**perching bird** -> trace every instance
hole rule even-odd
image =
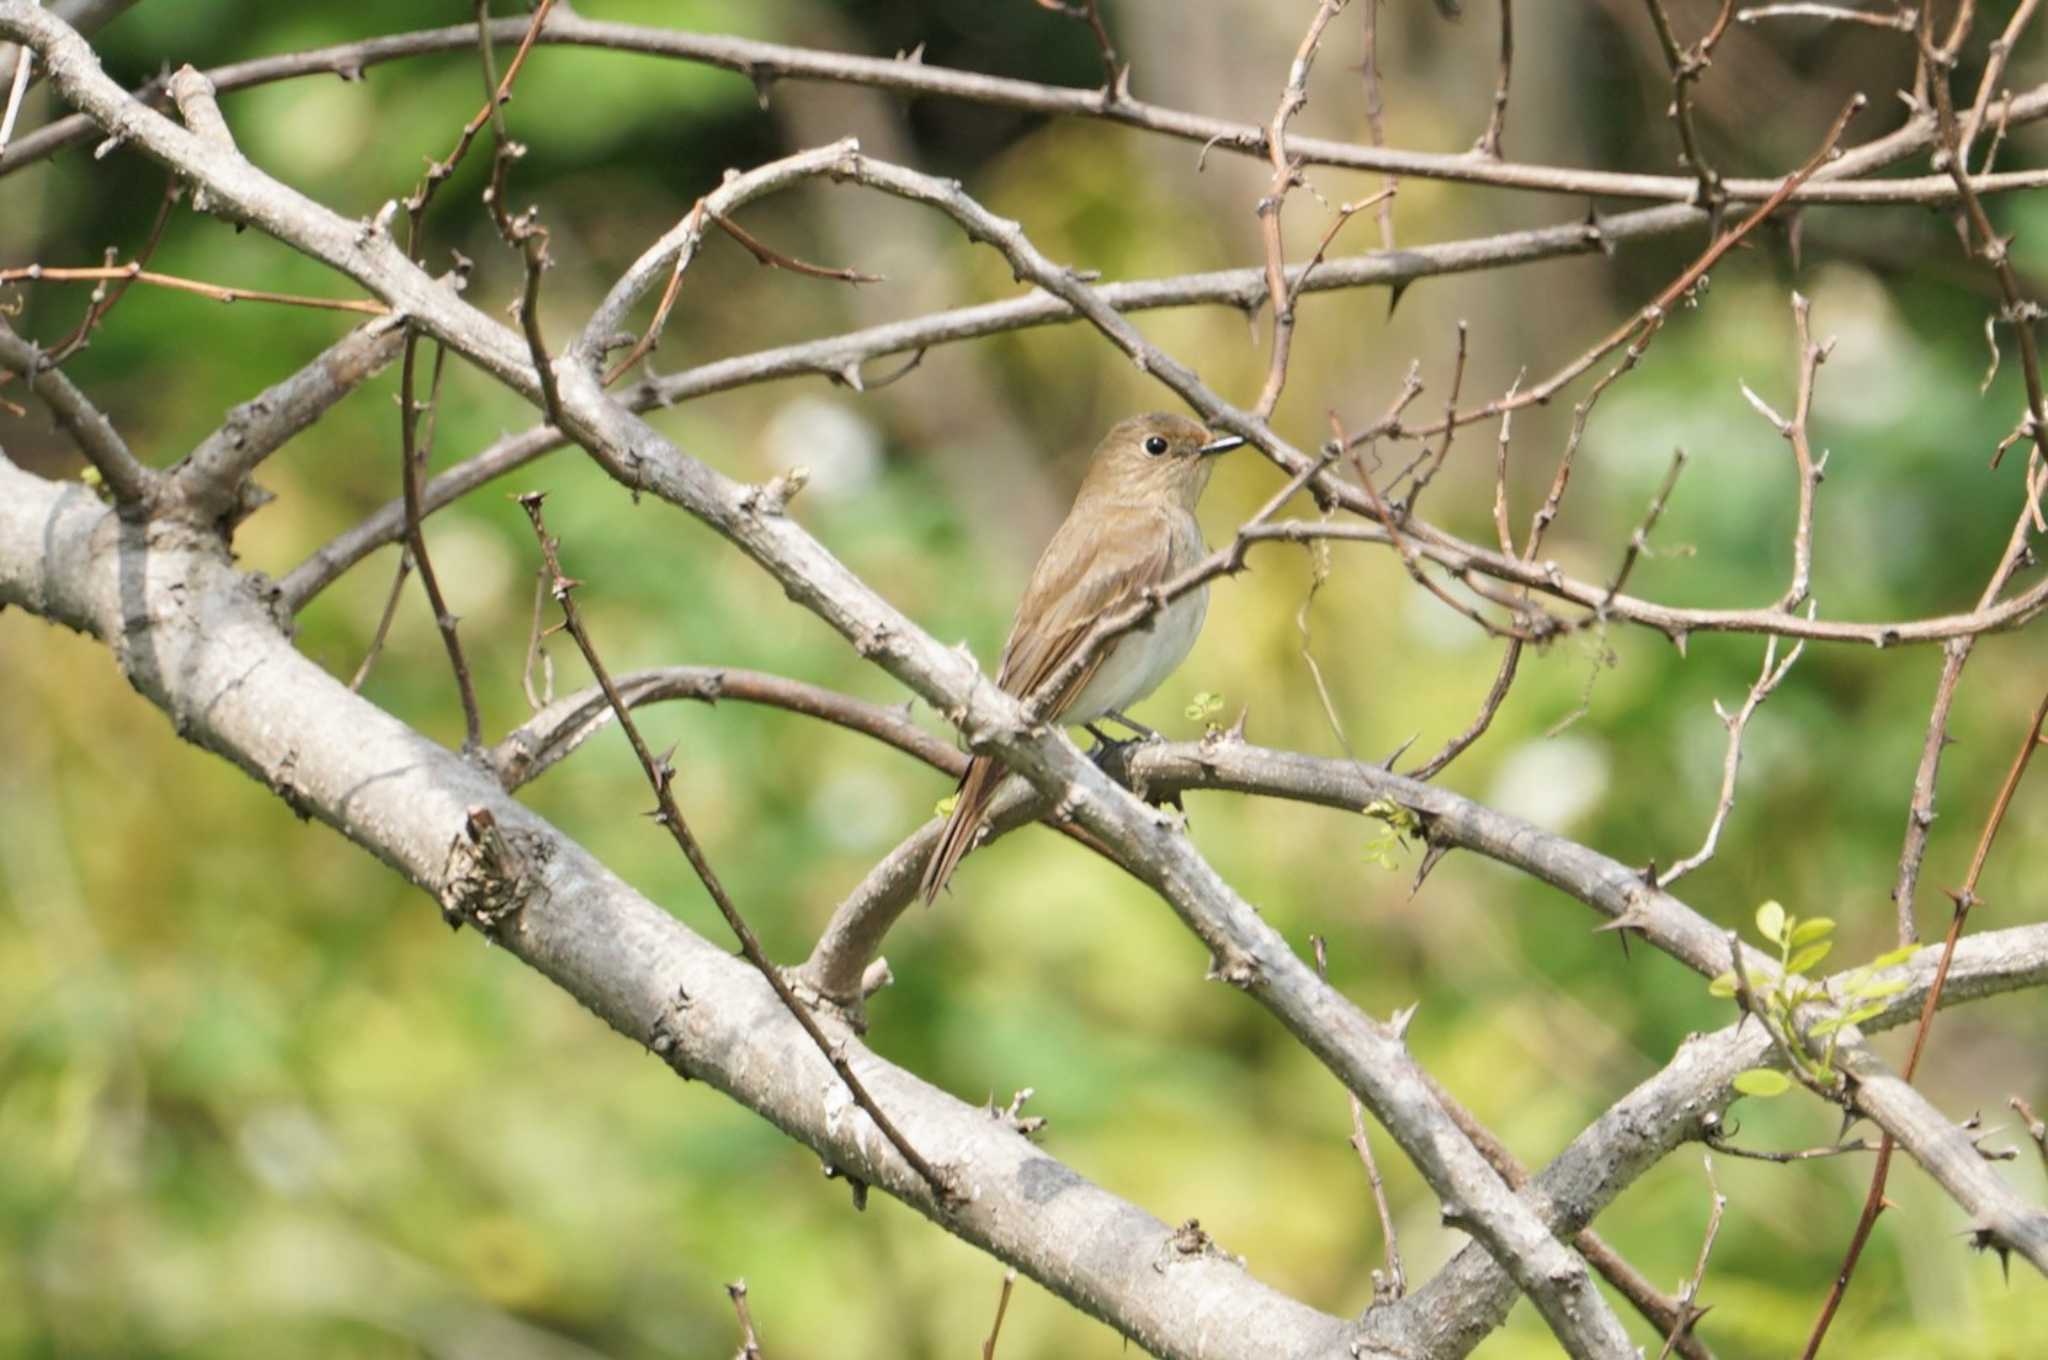
[[[1206,551],[1193,511],[1214,467],[1209,457],[1245,443],[1240,436],[1213,437],[1201,424],[1176,414],[1155,413],[1127,419],[1111,429],[1098,446],[1071,510],[1042,553],[1018,607],[999,666],[997,684],[1019,698],[1031,697],[1078,653],[1099,617],[1122,610],[1199,561]],[[1120,712],[1153,692],[1192,650],[1205,616],[1208,592],[1204,585],[1176,598],[1140,627],[1099,649],[1058,693],[1042,700],[1045,717],[1063,725],[1082,725],[1108,715],[1136,729]],[[934,901],[974,839],[1005,768],[990,755],[976,755],[962,778],[956,800],[920,885],[926,902]]]

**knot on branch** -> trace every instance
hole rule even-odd
[[[1243,1267],[1245,1262],[1243,1257],[1223,1250],[1201,1226],[1198,1219],[1190,1218],[1182,1223],[1162,1242],[1160,1250],[1153,1263],[1153,1269],[1162,1274],[1173,1265],[1194,1259],[1215,1258]]]
[[[749,488],[741,496],[739,506],[743,513],[763,517],[780,517],[785,513],[789,504],[806,486],[811,476],[810,468],[799,465],[779,474],[763,485]]]
[[[686,1081],[693,1077],[685,1062],[682,1029],[688,1012],[694,1003],[686,988],[678,984],[674,996],[652,1025],[647,1045],[649,1050]]]
[[[1253,957],[1234,949],[1213,956],[1204,980],[1225,982],[1242,990],[1249,991],[1261,984],[1265,977],[1263,969]]]
[[[540,888],[540,871],[554,853],[546,840],[533,832],[503,828],[489,809],[478,805],[468,811],[463,829],[451,840],[440,895],[444,918],[453,930],[468,922],[488,937],[495,937],[504,923],[520,911]]]

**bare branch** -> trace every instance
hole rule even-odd
[[[1321,0],[1291,64],[1283,92],[1265,137],[1273,174],[1257,206],[1266,258],[1267,291],[1273,310],[1273,329],[1268,373],[1254,408],[1260,420],[1271,417],[1286,380],[1294,323],[1294,295],[1287,283],[1281,220],[1285,199],[1299,180],[1299,172],[1287,152],[1287,126],[1307,101],[1307,83],[1323,34],[1346,0]]]
[[[150,508],[162,491],[162,474],[138,461],[111,422],[63,372],[48,365],[47,358],[36,345],[18,335],[0,315],[0,367],[24,376],[33,392],[44,401],[100,477],[116,502],[137,510]]]
[[[1502,143],[1508,106],[1513,54],[1513,27],[1512,0],[1500,0],[1500,36],[1497,81],[1487,125],[1472,150],[1477,155],[1497,161],[1502,158]]]
[[[232,410],[223,425],[207,437],[168,475],[173,489],[204,520],[234,514],[242,504],[242,483],[265,458],[317,421],[326,411],[382,370],[402,351],[405,328],[385,318],[350,332],[293,375]]]
[[[385,315],[390,309],[375,301],[356,299],[333,299],[224,286],[146,270],[135,264],[86,267],[56,267],[35,264],[0,269],[0,284],[35,282],[116,281],[144,283],[197,294],[224,303],[251,301],[377,316]]]
[[[1263,160],[1268,154],[1265,129],[1149,104],[1126,96],[1106,103],[1100,93],[935,67],[920,60],[869,58],[715,35],[592,20],[565,11],[553,15],[537,42],[604,48],[688,60],[732,70],[760,84],[784,78],[841,82],[1045,114],[1098,118]],[[1688,203],[1698,191],[1696,178],[1498,162],[1470,155],[1414,152],[1315,138],[1289,138],[1289,150],[1297,161],[1397,175],[1586,197]],[[220,93],[317,73],[357,78],[372,65],[412,56],[466,49],[478,43],[475,25],[458,25],[382,37],[210,69],[205,73]],[[1926,150],[1934,141],[1932,121],[1922,118],[1856,149],[1792,197],[1798,202],[1886,202],[1935,204],[1953,201],[1956,188],[1943,174],[1889,180],[1855,179]],[[0,155],[0,177],[95,135],[92,119],[76,114],[44,126]],[[2014,98],[2010,117],[2015,127],[2048,116],[2048,84]],[[1731,203],[1759,203],[1781,188],[1777,180],[1729,179],[1723,182]],[[1971,181],[1980,194],[2039,187],[2048,176],[2028,174],[1979,176]],[[504,17],[489,25],[493,44],[522,42],[529,20]],[[134,92],[138,100],[155,104],[163,92],[153,83]]]
[[[583,624],[572,594],[577,583],[562,572],[555,541],[546,534],[539,494],[530,493],[519,498],[530,519],[551,579],[551,592],[563,612],[565,625],[597,680],[611,710],[628,739],[656,795],[661,819],[738,940],[748,961],[757,969],[787,1010],[831,1064],[851,1097],[943,1206],[957,1202],[962,1192],[952,1179],[925,1159],[874,1100],[839,1047],[823,1033],[807,1007],[797,998],[725,890],[676,803],[672,791],[674,771],[666,757],[656,759],[639,732],[624,697],[613,682]]]

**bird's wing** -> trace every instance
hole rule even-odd
[[[1115,533],[1106,537],[1100,531],[1103,519],[1093,517],[1078,524],[1071,517],[1056,533],[1041,556],[1023,596],[999,666],[998,685],[1017,697],[1030,697],[1077,653],[1098,619],[1138,600],[1145,589],[1162,584],[1169,575],[1174,543],[1174,522],[1168,513],[1146,507],[1120,506],[1114,519]],[[1100,648],[1041,710],[1054,717],[1083,689],[1103,663],[1110,648]]]
[[[1066,664],[1085,641],[1098,618],[1140,598],[1142,590],[1165,581],[1171,564],[1175,523],[1167,513],[1147,509],[1120,507],[1114,537],[1102,538],[1099,519],[1064,523],[1042,553],[1022,600],[998,669],[998,684],[1013,695],[1028,697]],[[960,784],[956,800],[922,876],[919,890],[928,903],[936,899],[972,842],[1005,771],[993,757],[975,756]],[[1110,649],[1103,648],[1077,673],[1046,711],[1055,718],[1092,678]],[[1035,621],[1029,630],[1020,626],[1026,618]]]

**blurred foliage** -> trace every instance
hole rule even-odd
[[[224,764],[179,742],[95,647],[13,611],[0,629],[0,1354],[83,1356],[723,1356],[737,1335],[720,1283],[744,1275],[770,1355],[960,1356],[986,1335],[1000,1268],[879,1196],[861,1215],[807,1154],[720,1096],[674,1077],[469,932],[451,938],[421,894]],[[1816,596],[1832,617],[1899,617],[1967,608],[2008,534],[2024,460],[1984,466],[2022,403],[2012,363],[1980,399],[1988,286],[1936,214],[1843,208],[1806,213],[1796,272],[1780,233],[1731,258],[1595,413],[1550,554],[1605,580],[1678,445],[1692,461],[1630,589],[1681,603],[1774,599],[1788,575],[1792,461],[1737,385],[1790,409],[1793,285],[1838,345],[1820,377],[1814,436],[1831,454],[1817,522]],[[1206,954],[1155,901],[1061,839],[1034,831],[970,859],[948,901],[898,928],[871,1038],[878,1050],[969,1100],[1032,1086],[1056,1155],[1171,1222],[1194,1217],[1263,1279],[1338,1313],[1364,1307],[1381,1248],[1337,1085],[1256,1006],[1203,978]],[[1114,278],[1255,262],[1260,165],[1106,126],[784,82],[763,103],[738,75],[638,56],[543,48],[508,113],[529,151],[512,184],[555,230],[547,319],[564,334],[614,273],[729,168],[855,130],[871,150],[954,174],[1055,256]],[[1413,891],[1413,859],[1375,865],[1376,822],[1214,795],[1190,800],[1195,839],[1291,941],[1328,937],[1333,980],[1377,1015],[1418,1002],[1416,1054],[1534,1165],[1696,1032],[1733,1018],[1702,980],[1646,948],[1625,952],[1578,906],[1514,874],[1456,855]],[[685,450],[738,477],[809,463],[819,474],[795,512],[856,571],[935,632],[993,657],[1024,574],[1102,427],[1164,395],[1085,328],[1068,326],[935,352],[899,383],[861,396],[814,380],[707,397],[658,417]],[[508,491],[539,487],[610,662],[754,665],[891,703],[905,696],[711,534],[560,453],[430,523],[494,732],[516,723],[536,554]],[[1247,710],[1253,740],[1325,753],[1427,750],[1464,727],[1491,681],[1498,648],[1410,585],[1388,553],[1341,548],[1307,612],[1310,555],[1274,546],[1216,594],[1197,654],[1140,714],[1176,736]],[[1892,943],[1891,883],[1939,652],[1812,647],[1754,723],[1722,852],[1681,893],[1730,928],[1766,898],[1837,921],[1844,966]],[[1691,852],[1713,811],[1725,740],[1710,703],[1740,701],[1762,642],[1700,635],[1686,650],[1619,628],[1533,653],[1496,725],[1444,781],[1637,864]],[[652,739],[678,742],[683,805],[773,953],[799,958],[843,892],[945,793],[942,779],[836,729],[734,703],[649,713]],[[1556,368],[1680,269],[1700,242],[1670,238],[1617,254],[1418,284],[1392,313],[1380,292],[1307,301],[1282,425],[1301,443],[1381,411],[1413,357],[1440,404],[1459,317],[1472,326],[1467,397]],[[887,275],[858,292],[755,267],[730,241],[711,240],[654,361],[662,369],[1015,290],[1002,262],[909,207],[823,185],[747,209],[748,228],[792,252]],[[341,332],[335,316],[135,290],[71,368],[149,460],[165,463]],[[475,55],[457,52],[226,96],[224,109],[254,159],[349,215],[402,195],[481,97]],[[1838,1354],[1989,1357],[2036,1353],[2044,1282],[1963,1250],[1960,1214],[1907,1165],[1833,1334]],[[744,34],[1085,85],[1100,74],[1086,30],[1026,1],[584,0],[588,15]],[[1722,1355],[1788,1354],[1809,1327],[1861,1204],[1865,1160],[1774,1166],[1719,1158],[1729,1208],[1704,1289]],[[1670,169],[1664,71],[1639,7],[1611,2],[1521,35],[1508,153],[1581,165]],[[1710,150],[1731,172],[1776,173],[1805,155],[1855,76],[1877,98],[1856,137],[1876,135],[1903,66],[1882,35],[1810,27],[1733,31],[1700,92]],[[1179,106],[1264,121],[1305,17],[1290,8],[1106,5],[1140,92]],[[276,574],[396,492],[395,379],[387,374],[264,467],[277,498],[237,538],[246,564]],[[120,79],[399,30],[428,17],[400,0],[324,6],[158,0],[112,24],[100,47]],[[2041,641],[1987,639],[1957,705],[1920,916],[1934,931],[2041,682]],[[0,258],[78,264],[139,243],[164,187],[152,165],[80,150],[4,182]],[[648,820],[638,769],[609,735],[529,790],[530,802],[695,929],[723,938],[692,877]],[[1489,6],[1448,27],[1417,5],[1382,16],[1391,142],[1456,151],[1477,131],[1494,80]],[[1978,1002],[1941,1018],[1923,1084],[1952,1111],[2044,1099],[2044,1010],[2035,996]],[[1597,1226],[1662,1287],[1690,1274],[1710,1196],[1689,1151],[1644,1176]],[[178,212],[156,267],[226,283],[342,295],[347,285],[264,238]],[[461,722],[428,613],[411,592],[366,693],[451,743]],[[1574,219],[1585,204],[1411,181],[1395,214],[1404,243]],[[474,301],[499,308],[518,276],[479,208],[481,153],[444,188],[431,214],[429,260],[475,259]],[[366,651],[395,559],[386,550],[322,595],[300,618],[305,651],[345,676]],[[1241,317],[1206,309],[1137,319],[1226,392],[1252,392],[1264,359]],[[1980,927],[2036,918],[2048,798],[2029,786],[1984,879]],[[1024,1283],[999,1351],[1011,1359],[1120,1352],[1113,1335]],[[534,413],[452,364],[436,462],[450,464]],[[1490,542],[1493,431],[1464,433],[1429,499],[1450,527]],[[1381,1138],[1411,1278],[1423,1278],[1461,1242]],[[1327,51],[1301,131],[1363,135],[1350,19]],[[1511,487],[1518,529],[1548,483],[1569,411],[1518,416]],[[1833,1114],[1797,1098],[1737,1105],[1744,1143],[1789,1148],[1832,1138]],[[1273,471],[1242,457],[1219,473],[1203,516],[1217,537],[1271,492]],[[40,414],[0,421],[8,456],[56,476],[75,463]],[[2022,263],[2042,268],[2048,208],[2037,197],[1994,205]],[[80,315],[83,289],[39,287],[14,324],[49,341]],[[1541,1322],[1521,1307],[1484,1356],[1552,1354]],[[1290,204],[1291,253],[1305,256],[1328,219],[1307,193]],[[1361,196],[1375,178],[1315,172],[1329,202]],[[2036,30],[2007,78],[2020,88],[2045,74]],[[1329,677],[1341,744],[1301,656],[1308,645]],[[2005,162],[2040,164],[2043,138],[2024,131]],[[2029,1155],[2007,1174],[2038,1197],[2041,1170]],[[585,679],[556,645],[559,687]],[[1712,4],[1672,5],[1694,31]]]

